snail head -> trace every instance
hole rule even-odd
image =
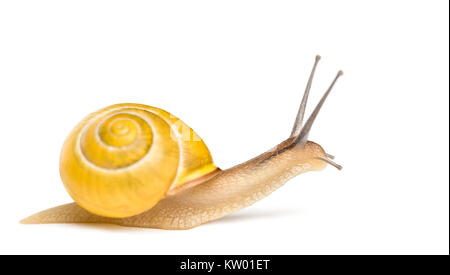
[[[319,102],[306,122],[303,124],[306,106],[314,75],[317,65],[320,59],[320,56],[316,56],[315,62],[308,81],[297,115],[290,137],[286,142],[286,148],[297,152],[301,163],[307,164],[314,170],[320,170],[325,168],[326,164],[330,164],[340,170],[341,166],[331,160],[335,158],[331,155],[326,153],[324,149],[318,144],[308,140],[309,133],[316,118],[324,103],[339,77],[343,75],[343,71],[339,71],[329,87]]]

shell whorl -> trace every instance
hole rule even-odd
[[[160,109],[140,104],[119,104],[105,108],[90,115],[81,122],[72,132],[66,140],[61,153],[60,166],[60,172],[62,180],[67,190],[72,197],[80,206],[97,215],[109,217],[127,217],[139,214],[151,208],[164,197],[169,189],[177,187],[189,181],[202,176],[217,169],[214,165],[208,149],[202,140],[183,122],[169,113]]]

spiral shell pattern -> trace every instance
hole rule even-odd
[[[60,172],[62,180],[69,194],[79,205],[90,212],[101,216],[119,218],[137,215],[151,208],[163,198],[169,189],[177,187],[218,169],[213,163],[209,150],[204,143],[193,130],[176,117],[167,112],[157,108],[138,104],[119,104],[105,108],[90,115],[81,122],[72,132],[66,140],[61,153],[60,164]]]

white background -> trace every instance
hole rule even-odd
[[[0,1],[0,102],[1,186],[0,253],[129,253],[162,254],[198,253],[338,254],[359,253],[381,254],[449,253],[449,157],[448,153],[449,71],[448,1],[149,1],[90,1]],[[87,114],[108,105],[123,102],[136,102],[163,108],[178,116],[195,129],[208,145],[218,167],[227,168],[253,157],[279,143],[289,135],[315,54],[323,56],[314,82],[308,112],[312,109],[339,69],[345,72],[323,109],[313,128],[310,139],[319,143],[345,168],[340,172],[330,166],[324,172],[301,175],[262,201],[233,215],[188,231],[170,231],[129,228],[107,225],[20,225],[19,220],[38,211],[71,201],[59,179],[58,164],[60,148],[69,131]]]

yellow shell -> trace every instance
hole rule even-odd
[[[60,159],[60,172],[62,180],[69,194],[80,206],[93,213],[101,216],[118,218],[127,217],[139,214],[151,208],[166,195],[167,191],[207,174],[217,169],[212,160],[209,150],[197,134],[189,127],[176,117],[161,109],[139,104],[119,104],[104,108],[90,115],[80,122],[67,138],[63,146]]]

